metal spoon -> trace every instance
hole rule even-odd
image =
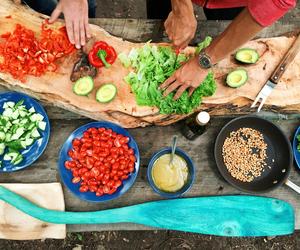
[[[173,161],[176,148],[177,144],[177,139],[179,138],[175,135],[174,137],[173,135],[172,144],[172,149],[170,159],[169,165],[171,165]]]

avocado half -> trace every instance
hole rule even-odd
[[[226,81],[227,85],[233,88],[237,88],[245,84],[248,79],[248,75],[246,70],[242,69],[238,69],[231,72],[227,75]]]
[[[235,57],[236,60],[242,62],[242,63],[253,64],[257,62],[259,58],[259,55],[257,51],[253,49],[247,48],[244,48],[240,49],[236,52]]]

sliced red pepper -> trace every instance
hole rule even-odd
[[[45,20],[42,25],[41,30],[41,41],[37,40],[33,31],[28,29],[21,25],[17,24],[14,31],[10,33],[9,32],[1,35],[1,39],[5,40],[0,42],[0,71],[3,72],[10,73],[15,78],[23,82],[25,81],[27,75],[39,76],[43,75],[46,71],[56,71],[57,67],[55,60],[68,54],[73,52],[75,50],[74,46],[69,42],[64,26],[58,30],[52,30],[48,24],[48,20]]]

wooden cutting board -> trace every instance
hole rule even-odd
[[[51,238],[62,239],[66,237],[66,225],[60,224],[61,225],[44,222],[34,218],[26,214],[6,203],[0,200],[0,238],[4,239],[23,240],[29,240]],[[62,211],[65,210],[64,200],[62,188],[60,183],[38,184],[17,184],[13,183],[9,184],[5,184],[1,183],[0,186],[3,186],[16,193],[44,208]]]
[[[128,84],[122,79],[128,74],[130,69],[124,68],[118,59],[109,69],[102,69],[100,73],[95,80],[95,88],[89,97],[76,96],[72,91],[72,84],[69,77],[78,55],[74,54],[63,60],[58,71],[54,73],[50,73],[38,78],[29,76],[25,84],[15,80],[9,75],[0,72],[1,84],[9,88],[27,93],[42,100],[97,120],[107,120],[118,123],[126,127],[135,127],[151,125],[168,125],[185,117],[181,115],[161,115],[156,107],[138,106]],[[249,106],[295,39],[295,36],[283,36],[279,37],[253,40],[242,46],[257,49],[261,59],[254,65],[242,65],[249,72],[249,81],[239,89],[233,89],[225,86],[224,80],[228,72],[240,66],[235,61],[232,55],[220,62],[214,70],[215,77],[217,82],[217,91],[215,95],[204,99],[199,109],[208,110],[212,115],[217,114],[243,113],[251,111]],[[281,81],[268,99],[264,108],[284,112],[300,112],[300,53],[296,58],[285,73]],[[14,5],[11,0],[2,0],[0,8],[0,34],[13,30],[16,23],[22,24],[39,34],[41,22],[46,17],[23,6]],[[114,47],[117,53],[128,52],[135,47],[143,46],[143,43],[132,43],[110,35],[100,27],[93,25],[91,26],[93,37],[85,49],[88,50],[96,40],[104,40]],[[100,104],[95,99],[96,88],[107,82],[113,82],[118,88],[117,97],[111,102],[107,104]],[[186,54],[193,53],[194,49],[190,47],[185,50]],[[53,27],[60,27],[64,23],[56,23]],[[11,19],[4,18],[10,14]]]

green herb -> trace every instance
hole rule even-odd
[[[299,153],[300,151],[300,134],[298,135],[296,136],[298,137],[296,137],[298,141],[297,149]]]
[[[176,55],[172,47],[157,46],[146,43],[143,47],[131,50],[127,57],[124,53],[119,54],[119,58],[125,67],[131,67],[133,70],[125,77],[125,81],[131,85],[131,88],[135,95],[136,99],[138,105],[156,106],[160,109],[160,113],[165,114],[177,113],[178,114],[186,114],[191,112],[201,104],[202,97],[213,95],[216,89],[216,85],[211,71],[203,82],[194,92],[190,98],[186,90],[178,100],[173,100],[174,93],[170,93],[167,97],[164,97],[162,92],[158,87],[179,68],[183,62],[187,61],[189,58],[183,54],[179,54],[175,65]],[[198,44],[198,49],[199,51],[209,45],[211,38],[207,37],[202,43]]]

